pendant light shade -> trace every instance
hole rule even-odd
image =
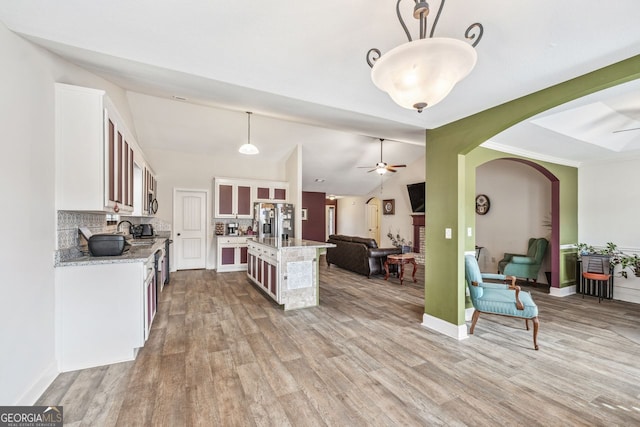
[[[457,83],[469,74],[477,62],[477,54],[474,48],[466,42],[449,38],[426,38],[405,43],[393,49],[376,61],[372,69],[371,77],[375,85],[390,96],[394,102],[407,109],[416,109],[420,111],[424,108],[434,106],[446,97]]]
[[[427,34],[427,17],[430,11],[428,3],[423,0],[414,0],[413,17],[419,20],[419,39],[413,40],[400,12],[400,4],[403,0],[396,0],[396,15],[409,41],[382,55],[379,49],[373,48],[367,54],[367,62],[372,69],[371,77],[375,85],[390,96],[400,106],[422,112],[425,108],[434,106],[445,98],[457,83],[466,77],[474,67],[477,61],[477,54],[474,48],[480,41],[484,30],[482,24],[476,22],[468,27],[465,33],[465,38],[474,42],[472,44],[452,38],[434,37],[434,32],[446,0],[441,0],[439,8],[429,34]]]
[[[247,143],[243,144],[239,149],[240,154],[250,155],[254,155],[259,153],[259,152],[258,148],[254,145],[251,144],[250,139],[250,118],[252,113],[251,112],[247,112],[248,118],[248,136]]]

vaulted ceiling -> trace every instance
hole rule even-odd
[[[385,162],[407,164],[424,154],[424,130],[442,125],[633,56],[640,54],[640,1],[622,0],[607,3],[584,0],[521,2],[459,0],[446,2],[435,35],[463,39],[464,30],[475,21],[484,24],[484,36],[476,48],[479,62],[469,76],[457,85],[445,100],[420,114],[399,107],[373,85],[364,54],[374,46],[384,53],[407,40],[396,18],[395,1],[253,1],[190,0],[185,2],[129,1],[90,2],[81,0],[0,0],[0,18],[12,31],[127,89],[139,143],[144,149],[185,150],[204,153],[226,149],[231,160],[246,131],[246,111],[252,111],[252,142],[259,143],[264,161],[278,161],[297,143],[303,144],[303,190],[341,194],[366,194],[380,183],[358,167],[379,161],[378,138],[385,138]],[[640,127],[640,83],[636,81],[557,108],[510,129],[487,142],[488,146],[571,165],[640,151],[640,131],[612,133],[623,128]],[[416,38],[416,21],[410,16],[414,2],[404,0],[400,5],[410,30]],[[333,182],[315,183],[315,177],[340,177]],[[172,136],[178,126],[182,130],[180,147]],[[440,2],[431,2],[433,16]]]

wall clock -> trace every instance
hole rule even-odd
[[[477,196],[475,200],[476,204],[476,213],[480,215],[484,215],[489,211],[490,207],[490,202],[489,198],[485,195],[481,194]]]
[[[387,200],[383,200],[383,214],[388,215],[393,215],[395,212],[395,199],[389,199]]]

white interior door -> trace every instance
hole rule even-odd
[[[328,239],[330,235],[336,234],[335,222],[336,214],[335,216],[336,210],[336,206],[332,205],[325,205],[326,212],[325,216],[326,220],[326,228],[325,226],[326,233],[325,240],[329,240]]]
[[[207,195],[205,191],[191,190],[175,190],[174,205],[174,242],[176,265],[176,270],[205,268],[206,264],[206,217]]]
[[[378,205],[374,203],[369,203],[371,204],[367,204],[367,223],[368,237],[376,240],[376,241],[380,246],[379,235],[379,212]]]

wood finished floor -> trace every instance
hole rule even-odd
[[[523,329],[523,322],[497,316],[481,316],[474,335],[460,342],[420,327],[424,305],[423,280],[400,287],[396,279],[366,278],[332,266],[328,271],[322,263],[320,307],[284,312],[247,281],[244,273],[216,273],[212,271],[184,271],[173,274],[163,294],[150,338],[135,361],[61,374],[36,404],[64,405],[65,425],[110,426],[360,426],[377,425],[398,426],[450,425],[499,426],[640,425],[640,333],[640,305],[614,301],[597,302],[597,298],[573,296],[559,299],[532,288],[532,294],[540,309],[539,352],[532,349],[531,333]]]

